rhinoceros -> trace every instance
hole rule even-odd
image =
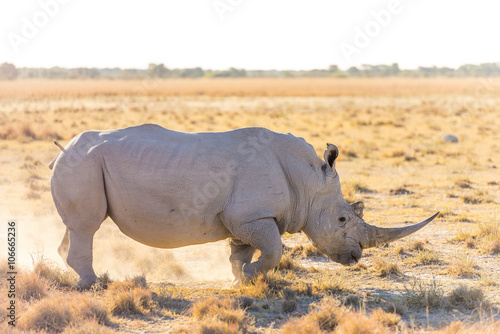
[[[185,133],[168,130],[158,125],[145,124],[117,130],[84,132],[72,138],[62,150],[49,165],[52,170],[50,182],[53,199],[58,212],[67,228],[58,252],[79,275],[78,285],[83,288],[91,286],[97,278],[93,268],[93,236],[105,219],[109,216],[123,233],[141,243],[158,248],[173,248],[216,241],[230,238],[230,261],[236,285],[274,268],[279,264],[282,254],[281,234],[303,231],[315,247],[334,261],[348,266],[358,262],[363,250],[404,237],[422,228],[434,219],[437,214],[417,224],[399,228],[382,228],[367,224],[363,219],[364,204],[360,202],[349,204],[344,200],[335,163],[340,151],[335,145],[327,144],[323,160],[318,157],[313,147],[303,139],[290,134],[277,133],[263,128],[243,128],[225,132],[203,133]],[[261,251],[260,257],[252,263],[252,258],[257,248]]]

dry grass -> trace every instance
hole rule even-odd
[[[51,80],[49,85],[46,80],[19,80],[11,82],[4,81],[0,82],[0,97],[32,97],[48,96],[56,98],[69,97],[130,95],[135,94],[151,96],[187,96],[195,95],[224,96],[335,96],[352,95],[356,96],[377,95],[412,95],[444,93],[457,93],[474,94],[478,79],[470,78],[433,78],[429,79],[395,78],[377,78],[369,79],[347,78],[340,79],[330,78],[299,78],[295,79],[265,78],[249,78],[235,79],[189,79],[155,80],[146,84],[141,80],[94,80],[89,85],[89,80]]]
[[[349,309],[343,306],[339,306],[336,300],[330,297],[326,297],[320,302],[312,305],[312,309],[309,314],[299,319],[293,320],[287,323],[283,328],[283,333],[320,333],[325,332],[340,333],[388,333],[390,327],[396,330],[401,329],[399,325],[401,317],[393,313],[387,313],[378,308],[370,314],[360,311],[349,311]]]
[[[216,324],[221,321],[227,327],[232,326],[236,327],[240,330],[245,330],[249,325],[249,321],[244,310],[240,309],[237,300],[227,298],[223,299],[219,299],[214,297],[210,297],[199,301],[193,304],[191,311],[192,315],[197,321],[204,322],[208,320],[214,322],[217,327],[222,327]]]
[[[310,244],[305,244],[307,245],[297,245],[291,248],[289,251],[292,256],[298,256],[303,258],[306,257],[324,257],[324,254],[319,251],[318,249]]]
[[[423,282],[422,280],[415,279],[411,281],[410,286],[406,288],[406,291],[403,300],[405,305],[411,308],[418,309],[437,309],[443,307],[445,302],[444,296],[444,292],[441,286],[434,280],[432,282],[428,283]]]
[[[426,249],[418,251],[417,255],[412,259],[413,263],[423,265],[437,264],[441,262],[440,257],[438,252],[430,250],[424,250]]]
[[[19,322],[20,329],[29,329],[44,330],[50,332],[60,332],[72,324],[86,321],[92,319],[100,323],[107,323],[109,320],[105,306],[90,296],[72,292],[63,294],[57,293],[43,299],[36,303],[27,311],[23,315]]]
[[[374,264],[374,268],[379,276],[382,277],[387,277],[400,275],[401,273],[398,267],[397,263],[391,262],[381,257],[380,257],[375,260]]]
[[[73,324],[65,328],[62,334],[111,334],[116,333],[116,331],[106,326],[102,325],[95,321],[90,320],[82,322],[77,324]]]
[[[50,282],[43,278],[42,278],[37,274],[33,272],[25,272],[18,276],[18,290],[17,288],[18,295],[21,299],[26,301],[39,300],[47,296],[50,292],[51,286]]]
[[[59,287],[74,287],[77,281],[77,277],[74,272],[64,271],[60,269],[55,263],[47,259],[44,259],[42,255],[37,258],[33,258],[33,264],[34,272],[38,276]]]
[[[110,284],[106,292],[108,296],[109,307],[113,315],[118,315],[143,314],[149,311],[151,307],[152,300],[150,291],[146,289],[146,285],[144,277],[138,277],[119,282],[114,282]]]
[[[360,264],[347,268],[332,263],[310,245],[303,234],[285,235],[285,254],[281,268],[239,289],[227,289],[231,279],[227,248],[220,246],[220,254],[214,254],[212,245],[204,245],[197,261],[185,260],[189,252],[162,250],[140,246],[122,236],[117,228],[112,231],[106,221],[96,235],[94,245],[96,273],[110,272],[90,291],[80,295],[73,290],[76,277],[46,261],[41,261],[32,272],[23,270],[18,276],[18,288],[27,297],[18,299],[20,319],[33,319],[43,302],[59,313],[51,301],[58,297],[60,302],[73,305],[59,295],[86,296],[105,308],[116,331],[135,332],[173,332],[177,323],[187,328],[185,332],[211,333],[266,332],[320,333],[322,327],[345,332],[382,331],[410,333],[420,330],[440,332],[494,332],[498,327],[486,310],[487,302],[498,308],[500,252],[498,209],[500,190],[497,173],[500,159],[500,115],[498,94],[477,90],[481,79],[296,79],[162,80],[149,91],[137,90],[138,81],[32,81],[0,82],[0,191],[8,195],[0,203],[0,212],[20,218],[21,246],[40,245],[53,254],[61,236],[62,226],[50,198],[47,163],[60,151],[49,140],[56,136],[64,146],[73,135],[88,130],[118,128],[150,122],[178,131],[223,131],[246,126],[264,126],[278,132],[289,132],[308,140],[321,158],[327,141],[336,144],[341,150],[337,166],[347,202],[365,201],[365,221],[384,227],[404,226],[438,210],[442,212],[441,216],[414,236],[390,246],[366,250]],[[185,309],[209,297],[237,299],[249,324],[245,328],[214,318],[199,319]],[[110,328],[73,310],[70,323],[57,328],[71,332],[106,332]],[[453,291],[460,284],[483,289],[483,299],[478,298],[477,292]],[[461,139],[457,144],[444,143],[441,139],[448,132]],[[387,318],[378,308],[403,316],[400,320]],[[327,297],[331,302],[320,312],[315,306]],[[143,272],[148,276],[149,284],[143,278],[123,279]],[[394,269],[405,274],[380,278]],[[408,277],[416,277],[421,286],[408,284]],[[57,318],[48,311],[47,319],[57,325]],[[23,329],[38,331],[31,322]],[[0,285],[0,295],[6,295],[5,286]],[[333,314],[340,315],[327,326]],[[454,256],[467,252],[468,258]],[[456,325],[445,327],[457,318]]]
[[[448,296],[447,300],[452,307],[456,307],[463,308],[471,310],[482,308],[483,310],[487,310],[492,307],[489,302],[484,299],[484,294],[482,290],[478,288],[471,288],[463,285],[454,289]]]
[[[464,254],[453,258],[448,266],[447,270],[449,274],[459,277],[469,277],[473,276],[478,275],[478,271],[475,269],[477,265],[473,258],[470,255]]]
[[[487,222],[482,222],[474,226],[473,230],[460,229],[456,235],[450,240],[453,242],[464,242],[467,248],[478,248],[481,252],[489,254],[496,254],[500,253],[500,221],[489,221]]]

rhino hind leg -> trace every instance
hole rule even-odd
[[[59,247],[58,248],[58,252],[61,257],[68,267],[67,260],[69,249],[69,230],[70,229],[66,228],[64,236]]]
[[[57,210],[67,228],[67,232],[58,250],[62,257],[66,259],[68,266],[74,269],[80,277],[78,284],[78,288],[89,288],[96,280],[96,276],[92,266],[93,260],[92,255],[93,236],[107,216],[107,201],[102,170],[99,166],[100,159],[92,154],[88,159],[84,159],[79,165],[70,168],[67,162],[61,159],[54,167],[53,174],[51,178],[51,190]]]
[[[74,230],[69,230],[69,237],[70,243],[67,261],[68,265],[74,269],[80,277],[78,284],[78,288],[86,289],[92,286],[96,282],[97,278],[92,266],[93,260],[92,248],[94,232],[90,233],[86,232],[81,232]]]
[[[250,263],[251,259],[245,258],[249,261],[243,263],[242,270],[242,277],[246,280],[250,280],[262,273],[266,274],[270,270],[276,267],[280,263],[282,252],[282,248],[281,237],[275,221],[271,218],[266,218],[247,223],[235,225],[232,232],[234,236],[246,244],[248,244],[255,249],[259,249],[261,254],[257,261]],[[250,255],[248,249],[246,256]]]

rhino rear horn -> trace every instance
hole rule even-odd
[[[419,230],[431,222],[439,213],[438,211],[437,213],[425,220],[419,223],[410,226],[397,228],[382,228],[367,224],[368,242],[362,248],[369,248],[378,246],[382,244],[391,242],[409,235]]]
[[[353,211],[356,216],[362,219],[363,217],[363,210],[365,207],[364,203],[361,201],[356,202],[351,204],[350,205]]]

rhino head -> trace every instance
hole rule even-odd
[[[311,241],[313,245],[335,262],[345,265],[355,265],[361,257],[363,249],[374,247],[402,238],[417,231],[427,225],[437,216],[439,212],[419,223],[409,226],[398,228],[381,228],[366,223],[363,219],[363,213],[364,205],[362,201],[350,204],[345,201],[342,194],[339,177],[335,169],[335,161],[339,154],[338,148],[334,145],[328,144],[324,155],[325,163],[322,169],[325,174],[325,183],[316,193],[311,203],[311,207],[308,219],[303,231]]]

